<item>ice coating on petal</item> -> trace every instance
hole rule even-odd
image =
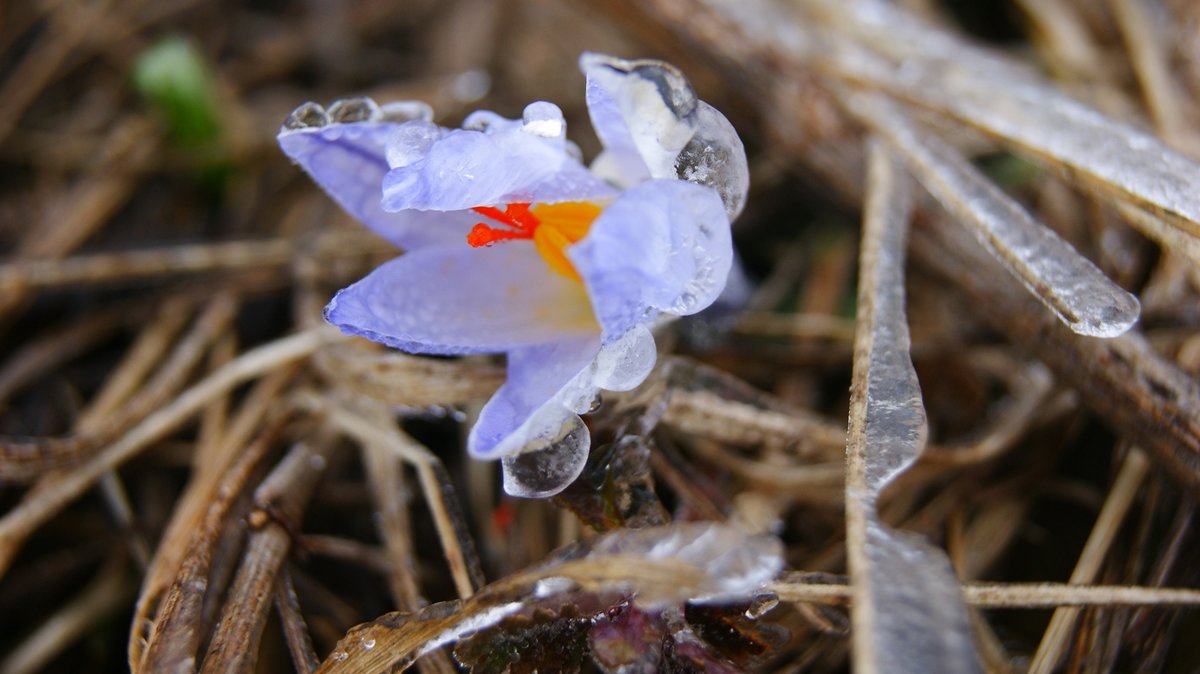
[[[741,212],[748,188],[749,173],[743,145],[734,128],[722,114],[710,105],[697,99],[685,77],[671,65],[653,60],[628,61],[597,54],[583,54],[580,64],[587,77],[587,103],[593,125],[605,148],[592,165],[593,172],[618,185],[626,187],[646,179],[674,177],[717,189],[731,220]]]
[[[613,391],[625,391],[634,389],[643,382],[652,370],[657,358],[655,339],[646,325],[638,325],[630,329],[624,336],[603,346],[594,363],[593,383],[601,389]]]
[[[556,426],[557,430],[553,440],[545,447],[525,451],[520,454],[505,456],[501,459],[504,491],[510,495],[525,498],[543,498],[555,495],[571,484],[581,473],[586,463],[590,447],[590,433],[578,415],[570,414]]]
[[[345,210],[380,235],[396,244],[409,249],[463,240],[476,218],[467,223],[465,215],[447,218],[441,214],[437,217],[411,213],[388,213],[381,208],[381,185],[388,168],[385,156],[388,139],[395,134],[411,134],[413,128],[422,129],[429,125],[424,122],[361,122],[331,125],[328,114],[317,104],[307,104],[296,110],[277,137],[283,151],[304,170]],[[344,116],[355,112],[352,106],[344,106],[340,113]]]
[[[468,449],[473,456],[485,459],[544,449],[568,435],[579,412],[586,412],[598,390],[591,380],[591,366],[600,348],[599,336],[592,334],[539,345],[513,349],[508,352],[507,380],[482,409],[478,420],[468,437]]]
[[[412,353],[449,354],[502,352],[517,347],[582,336],[593,339],[598,329],[580,285],[549,270],[530,242],[512,242],[486,249],[471,248],[464,243],[418,250],[386,263],[355,284],[339,292],[326,308],[326,319],[347,333],[358,335]]]
[[[428,152],[433,143],[443,137],[448,130],[433,123],[425,120],[417,120],[410,123],[399,126],[386,138],[385,153],[388,170],[406,166],[421,160]],[[382,199],[382,181],[381,179],[379,195]]]
[[[623,171],[637,173],[637,164],[631,152],[636,153],[652,178],[675,177],[674,161],[694,133],[693,117],[697,102],[694,92],[687,80],[675,67],[661,61],[647,60],[630,61],[593,53],[581,55],[580,66],[587,78],[587,102],[593,125],[604,146]]]
[[[584,281],[606,344],[619,340],[635,326],[647,324],[661,313],[688,315],[704,309],[716,299],[725,285],[733,256],[729,224],[722,201],[714,190],[678,180],[652,180],[626,191],[600,214],[586,237],[566,251]]]
[[[390,211],[411,209],[441,211],[450,211],[518,202],[543,203],[607,199],[616,195],[613,188],[592,174],[567,151],[562,137],[550,137],[527,131],[523,122],[504,119],[493,113],[475,113],[467,120],[478,128],[446,131],[437,136],[427,130],[423,133],[407,130],[392,137],[387,152],[392,168],[383,179],[383,209]],[[535,108],[534,129],[543,130],[550,123],[547,105]]]
[[[682,180],[710,187],[716,190],[725,204],[727,213],[731,221],[739,215],[744,205],[749,186],[749,171],[743,143],[730,122],[718,111],[704,101],[699,101],[696,113],[696,132],[676,158],[674,166],[676,174]]]

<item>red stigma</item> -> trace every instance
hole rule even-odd
[[[498,242],[519,239],[532,239],[535,231],[541,223],[530,210],[530,203],[511,203],[506,206],[504,211],[488,206],[475,207],[471,210],[492,220],[500,223],[511,229],[502,229],[493,227],[481,222],[475,225],[467,236],[467,243],[473,247],[486,247]]]

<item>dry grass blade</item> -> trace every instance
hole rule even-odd
[[[0,519],[0,568],[6,568],[28,535],[85,491],[110,470],[123,463],[150,444],[177,428],[201,410],[209,402],[240,384],[310,355],[325,344],[344,338],[326,327],[286,337],[249,351],[187,390],[84,463],[70,472],[56,477],[32,492],[17,506]]]
[[[245,241],[220,244],[198,244],[158,250],[73,257],[59,260],[23,260],[0,265],[0,292],[77,284],[92,284],[165,275],[176,275],[206,271],[217,271],[248,267],[284,266],[290,263],[295,253],[295,243],[289,240],[278,239],[263,241]]]
[[[1055,583],[967,584],[962,586],[963,599],[973,607],[993,609],[1035,609],[1074,606],[1172,606],[1191,607],[1200,606],[1200,590],[1183,588],[1078,585]],[[842,604],[853,599],[853,589],[850,585],[830,583],[803,583],[780,581],[767,587],[784,601],[806,603]]]
[[[455,502],[448,482],[439,478],[440,461],[424,447],[414,441],[397,428],[385,411],[376,407],[364,413],[351,408],[339,401],[302,396],[298,401],[301,405],[327,414],[333,427],[367,446],[385,448],[415,468],[427,503],[431,511],[450,570],[460,597],[470,597],[482,578],[480,566],[457,512],[451,510]]]
[[[230,590],[219,623],[199,672],[254,671],[259,651],[259,644],[275,592],[278,576],[292,543],[292,532],[299,529],[301,516],[311,495],[337,447],[337,443],[319,441],[314,447],[304,443],[296,445],[259,487],[254,496],[256,510],[248,520],[252,529],[238,573]]]
[[[205,632],[202,617],[206,596],[219,589],[208,586],[212,561],[223,530],[230,522],[230,514],[238,500],[248,488],[250,481],[272,447],[275,433],[269,433],[241,452],[236,462],[221,474],[220,488],[202,503],[206,509],[191,516],[185,516],[192,509],[179,508],[176,522],[187,524],[187,538],[178,535],[170,537],[171,547],[161,545],[149,570],[136,609],[129,647],[129,659],[132,672],[175,671],[196,661],[197,651]],[[142,643],[143,623],[153,625],[148,636]],[[177,526],[172,530],[184,532],[183,527]]]
[[[124,607],[134,589],[132,582],[128,579],[124,559],[107,565],[89,586],[84,589],[75,599],[65,605],[52,617],[44,622],[0,663],[0,674],[29,674],[43,670],[55,656],[72,645],[75,641],[89,633],[97,623],[111,618]]]
[[[1097,575],[1115,538],[1120,525],[1133,502],[1149,468],[1147,460],[1140,450],[1134,449],[1127,456],[1122,466],[1070,579],[1071,584],[1082,584],[1092,582]],[[1066,641],[1078,617],[1078,609],[1065,607],[1056,610],[1030,666],[1029,674],[1047,674],[1055,670],[1063,653]]]
[[[854,595],[852,612],[854,666],[858,672],[959,672],[982,671],[971,640],[969,624],[956,579],[945,556],[911,534],[903,537],[882,524],[875,509],[880,491],[913,463],[925,446],[927,422],[919,385],[909,354],[910,343],[904,305],[903,262],[911,204],[908,179],[882,144],[876,140],[871,146],[860,265],[858,314],[846,463],[846,548]]]
[[[198,444],[197,470],[176,505],[171,519],[161,536],[155,555],[147,569],[135,611],[129,647],[130,663],[141,663],[143,650],[148,646],[143,643],[141,626],[152,624],[152,614],[158,610],[160,623],[165,609],[159,609],[162,593],[178,583],[183,566],[193,569],[187,575],[196,576],[202,568],[207,573],[207,562],[197,567],[198,561],[209,558],[224,515],[214,515],[219,509],[231,507],[227,501],[237,495],[235,486],[249,478],[250,457],[261,456],[269,444],[261,439],[246,449],[251,434],[259,428],[269,408],[292,377],[292,371],[285,369],[268,375],[251,390],[234,420],[218,441]]]
[[[452,404],[467,401],[486,399],[503,383],[504,370],[492,364],[469,361],[443,361],[417,357],[406,354],[366,348],[362,344],[348,343],[339,347],[326,350],[319,354],[316,363],[326,376],[348,391],[390,404],[417,407]]]
[[[320,666],[320,660],[313,645],[312,640],[300,610],[299,602],[291,575],[285,566],[279,573],[279,579],[276,585],[275,606],[281,620],[293,663],[300,674],[308,674],[315,671]]]

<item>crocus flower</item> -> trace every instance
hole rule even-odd
[[[577,147],[566,139],[562,112],[550,102],[534,102],[514,121],[489,112],[475,112],[459,130],[437,126],[427,106],[410,102],[379,106],[367,99],[340,101],[326,110],[311,103],[296,109],[278,136],[281,147],[354,217],[407,252],[333,297],[325,317],[343,330],[411,353],[444,355],[506,353],[507,381],[483,408],[467,442],[470,454],[481,459],[502,458],[508,492],[526,496],[546,496],[561,490],[583,470],[591,439],[579,415],[589,410],[600,390],[629,390],[644,381],[657,358],[651,327],[665,317],[692,314],[710,305],[722,291],[731,265],[730,221],[740,210],[748,185],[743,146],[726,118],[696,97],[685,78],[670,64],[586,54],[581,58],[589,115],[605,149],[588,168],[580,161]]]

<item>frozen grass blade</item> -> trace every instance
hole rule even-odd
[[[1155,136],[1115,120],[1063,94],[1030,71],[968,45],[911,17],[900,9],[876,0],[838,2],[818,1],[808,6],[819,6],[825,20],[837,25],[838,34],[850,36],[859,44],[840,43],[838,48],[807,54],[828,71],[959,120],[1064,169],[1107,194],[1142,207],[1190,235],[1200,235],[1200,164],[1173,150]]]
[[[1136,297],[1120,288],[1093,264],[1030,214],[943,141],[917,127],[897,104],[880,95],[851,91],[843,97],[850,110],[883,137],[897,150],[925,187],[958,221],[970,226],[977,239],[1035,295],[1075,332],[1092,337],[1115,337],[1129,330],[1139,317],[1140,305]]]
[[[858,330],[856,335],[847,452],[846,499],[847,554],[853,589],[853,655],[857,672],[981,672],[970,634],[970,626],[957,582],[946,556],[915,536],[893,532],[880,521],[875,505],[883,488],[910,466],[925,446],[927,423],[919,385],[909,354],[910,342],[904,307],[904,251],[911,204],[906,176],[878,140],[871,147],[860,269]]]

